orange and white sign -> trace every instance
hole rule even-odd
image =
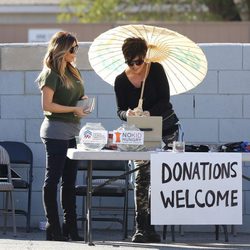
[[[114,130],[113,133],[113,143],[117,144],[121,144],[138,145],[143,145],[144,143],[144,132],[142,131],[130,131]]]

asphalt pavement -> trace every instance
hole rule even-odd
[[[78,250],[93,249],[97,250],[116,249],[123,250],[142,249],[146,250],[163,249],[218,249],[222,250],[227,249],[250,249],[250,234],[243,233],[239,233],[235,236],[229,233],[229,242],[225,242],[223,233],[220,234],[219,240],[215,240],[215,234],[210,232],[209,233],[203,232],[186,232],[182,237],[178,232],[176,234],[175,242],[172,242],[170,233],[167,234],[167,239],[162,241],[161,243],[146,243],[144,244],[131,242],[131,235],[126,240],[122,240],[122,232],[119,230],[93,230],[93,240],[94,246],[89,246],[88,243],[82,242],[67,242],[45,241],[45,232],[38,229],[32,229],[33,232],[27,233],[22,229],[18,229],[17,237],[14,237],[10,229],[6,234],[0,233],[0,249],[3,250]]]

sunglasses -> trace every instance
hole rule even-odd
[[[139,66],[143,64],[144,62],[144,60],[143,59],[140,59],[136,60],[128,60],[124,62],[129,66],[131,66],[131,67],[135,65]]]
[[[74,54],[78,51],[78,47],[80,46],[76,45],[75,46],[70,48],[69,52],[72,54]]]

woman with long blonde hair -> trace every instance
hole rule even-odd
[[[43,201],[45,213],[47,218],[46,231],[46,239],[59,241],[64,240],[84,240],[78,234],[76,216],[76,208],[75,185],[77,170],[76,165],[66,156],[68,148],[76,148],[75,136],[79,134],[80,126],[80,119],[89,113],[76,105],[79,99],[85,98],[83,82],[81,75],[75,64],[78,47],[78,43],[76,37],[69,32],[61,31],[54,34],[49,43],[43,62],[43,69],[37,79],[38,84],[41,91],[41,102],[45,117],[40,128],[40,137],[44,144],[46,153],[46,165],[45,178],[43,188]],[[61,231],[60,221],[58,213],[57,194],[57,187],[61,179],[61,203],[64,215],[62,229]]]

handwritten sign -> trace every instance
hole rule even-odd
[[[212,224],[242,224],[242,158],[241,154],[235,153],[169,153],[160,152],[151,155],[151,222],[155,225],[159,225]]]

